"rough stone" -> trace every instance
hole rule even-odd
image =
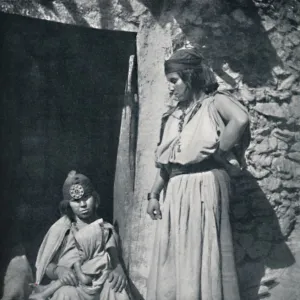
[[[240,246],[237,244],[236,243],[234,247],[235,255],[235,259],[238,264],[243,262],[244,259],[246,254],[245,250]]]
[[[292,87],[292,92],[295,94],[300,94],[300,86],[296,84],[295,83]]]
[[[278,128],[276,128],[272,131],[272,135],[277,138],[284,141],[284,142],[289,143],[294,138],[295,134],[295,133],[288,130],[282,130]]]
[[[289,234],[293,226],[295,219],[295,214],[293,209],[291,208],[289,208],[284,215],[279,220],[280,227],[282,235],[285,237],[287,237]]]
[[[256,111],[266,116],[283,119],[287,117],[287,115],[285,111],[276,103],[258,103],[254,108]]]
[[[255,91],[255,95],[256,101],[261,101],[265,99],[266,97],[266,89],[265,87],[263,88],[257,88]]]
[[[277,178],[269,177],[264,179],[263,180],[263,186],[268,190],[272,192],[276,191],[277,190],[281,187],[281,180]]]
[[[245,250],[251,247],[254,241],[254,237],[251,234],[247,233],[241,233],[240,235],[239,233],[238,240],[239,244],[241,245],[244,250]]]
[[[270,166],[272,163],[272,156],[270,156],[263,154],[264,155],[259,154],[255,154],[251,156],[251,163],[254,164],[256,165],[254,166],[261,168]]]
[[[246,204],[247,203],[238,203],[234,205],[233,210],[233,214],[234,218],[238,219],[242,219],[248,212],[248,208]]]
[[[255,99],[255,94],[250,90],[249,89],[246,85],[242,85],[244,86],[240,89],[240,95],[242,100],[243,98],[243,101],[248,102],[253,102]]]
[[[296,31],[291,32],[288,36],[288,37],[293,44],[294,45],[296,46],[300,44],[300,33]]]
[[[272,151],[276,150],[277,146],[277,142],[276,139],[273,138],[270,143],[270,139],[269,138],[265,138],[262,142],[255,147],[255,152],[258,154],[268,153]]]
[[[300,152],[300,142],[296,142],[298,143],[293,144],[290,149],[290,151],[295,152]]]
[[[266,257],[269,253],[271,249],[272,244],[270,242],[266,241],[256,241],[251,247],[246,250],[246,252],[249,256],[252,259],[256,259]]]
[[[278,32],[275,31],[270,34],[269,35],[270,40],[275,49],[281,49],[283,42],[284,39],[282,34]]]
[[[282,91],[270,89],[269,88],[266,92],[266,93],[268,97],[269,98],[278,100],[283,101],[288,99],[291,98],[292,94],[291,91],[287,91],[287,90]]]
[[[281,140],[279,141],[278,142],[278,150],[287,150],[289,147],[289,145],[285,142]]]
[[[270,224],[264,223],[257,227],[257,235],[258,239],[268,241],[272,241],[273,237],[273,233],[271,229],[270,231]]]
[[[292,100],[288,108],[289,110],[289,118],[294,117],[292,118],[299,119],[300,119],[300,95],[294,95],[293,97],[292,95]]]
[[[276,158],[275,157],[272,163],[272,169],[275,170],[280,173],[290,174],[294,174],[295,162],[292,161],[281,156],[282,157]]]
[[[269,170],[264,169],[260,170],[256,170],[253,166],[250,166],[247,168],[250,173],[257,179],[261,179],[267,176],[270,172]]]
[[[284,69],[280,66],[275,66],[272,70],[273,73],[277,76],[289,75],[291,73],[288,70]]]
[[[281,82],[281,83],[278,88],[279,91],[290,89],[293,84],[297,78],[295,75],[292,75],[290,76]]]
[[[283,183],[282,184],[284,188],[289,189],[300,189],[300,181],[298,180],[296,181],[283,181]]]
[[[295,152],[291,152],[293,153],[290,153],[287,155],[290,159],[300,163],[300,153]]]
[[[262,25],[267,32],[273,29],[276,25],[276,21],[269,17],[270,16],[265,16],[261,23],[262,23]]]

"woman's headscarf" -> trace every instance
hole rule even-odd
[[[167,60],[165,62],[165,74],[169,74],[169,73],[181,71],[189,69],[202,69],[203,57],[197,48],[189,48],[185,49],[180,49],[173,53],[171,57]]]

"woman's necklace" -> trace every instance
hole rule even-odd
[[[177,152],[181,152],[181,135],[183,128],[183,124],[184,126],[185,119],[188,113],[193,110],[194,106],[194,104],[190,106],[189,106],[184,109],[181,108],[182,112],[182,113],[179,118],[178,128],[179,138],[178,136],[177,147]]]
[[[181,116],[179,117],[178,130],[179,136],[177,142],[177,152],[181,152],[181,135],[186,116],[191,112],[192,112],[187,122],[192,118],[201,106],[203,99],[202,101],[198,101],[190,105],[183,109],[184,108],[181,108],[182,112]]]

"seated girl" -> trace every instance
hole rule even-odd
[[[96,299],[98,300],[129,299],[127,292],[125,291],[126,281],[126,277],[118,259],[117,242],[117,236],[111,224],[104,223],[102,219],[98,219],[96,212],[99,202],[99,197],[92,185],[90,180],[84,175],[71,171],[68,176],[63,186],[63,193],[64,199],[61,203],[60,207],[63,217],[54,223],[46,235],[39,250],[36,265],[37,270],[36,275],[36,292],[30,296],[30,299],[44,299],[49,298],[54,299],[91,300]],[[53,281],[47,286],[40,285],[41,281],[46,277]]]

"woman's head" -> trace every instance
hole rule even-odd
[[[165,63],[165,73],[169,83],[170,94],[175,97],[176,101],[183,101],[191,99],[191,97],[195,95],[198,96],[203,92],[209,94],[217,90],[218,86],[215,75],[209,67],[203,62],[203,58],[199,52],[195,47],[191,49],[181,49],[175,52]]]
[[[84,220],[90,219],[92,217],[96,215],[96,211],[100,204],[100,199],[99,194],[95,191],[93,186],[90,180],[85,175],[76,173],[76,171],[71,171],[68,176],[64,183],[63,188],[63,194],[64,200],[60,204],[60,211],[62,215],[67,215],[73,222],[77,218]]]

